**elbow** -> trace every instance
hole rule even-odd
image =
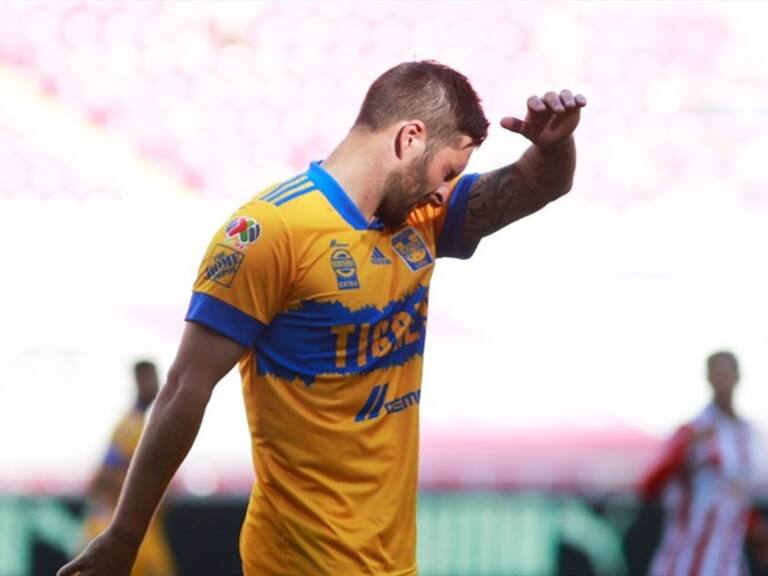
[[[564,196],[570,192],[572,188],[573,184],[573,177],[571,177],[561,185],[557,198]]]
[[[155,405],[155,411],[161,410],[171,404],[178,395],[182,387],[182,382],[183,378],[178,369],[173,366],[168,371],[165,382],[161,387],[154,403]]]
[[[574,171],[562,172],[558,174],[552,174],[547,177],[540,180],[540,189],[543,197],[546,198],[546,202],[550,202],[558,199],[564,196],[570,192],[573,186],[574,178]]]
[[[572,171],[570,175],[566,181],[564,185],[564,190],[563,194],[566,194],[571,191],[574,181],[574,171]]]
[[[569,193],[572,188],[573,182],[573,178],[572,177],[564,181],[557,182],[552,184],[548,189],[549,193],[548,193],[546,201],[547,203],[558,199],[564,196]]]
[[[195,373],[189,370],[181,369],[174,365],[169,369],[165,383],[161,389],[156,402],[157,408],[168,409],[174,406],[200,407],[205,408],[211,396],[213,385],[201,378],[199,373]]]
[[[559,197],[565,195],[570,192],[573,186],[574,181],[575,169],[575,164],[573,164],[570,170],[566,171],[559,185],[560,192]]]
[[[183,377],[182,371],[174,363],[169,370],[166,377],[166,381],[163,387],[163,389],[173,393],[178,390],[181,384]]]

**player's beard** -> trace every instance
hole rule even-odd
[[[383,186],[384,190],[381,201],[375,213],[376,217],[388,228],[392,230],[397,229],[405,223],[409,214],[419,203],[423,199],[427,197],[427,166],[430,158],[426,154],[422,161],[417,160],[413,162],[413,167],[400,172],[391,172],[386,178]]]

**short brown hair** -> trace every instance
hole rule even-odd
[[[707,359],[707,368],[710,372],[712,370],[715,362],[721,359],[730,361],[735,369],[738,371],[739,368],[738,361],[734,353],[726,350],[722,350],[714,353],[710,355]]]
[[[134,362],[133,368],[134,376],[138,379],[140,374],[150,370],[156,372],[156,368],[155,364],[151,361],[144,359]]]
[[[369,88],[354,126],[365,126],[372,130],[378,130],[401,120],[417,119],[424,122],[429,136],[441,141],[448,141],[460,135],[465,135],[471,138],[474,145],[478,146],[486,139],[489,123],[482,109],[479,97],[465,76],[449,67],[431,60],[400,63],[378,77]]]

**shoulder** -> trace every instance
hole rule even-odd
[[[671,444],[682,447],[688,446],[693,440],[695,440],[699,432],[696,426],[692,423],[686,423],[677,427],[671,437]]]
[[[288,179],[270,186],[258,193],[252,200],[261,202],[272,206],[279,207],[307,194],[318,187],[306,172],[294,176]]]
[[[750,437],[755,437],[757,434],[755,426],[749,421],[745,419],[740,418],[737,423],[738,427],[742,432]]]
[[[300,223],[306,221],[312,210],[317,208],[318,204],[322,204],[325,197],[323,193],[322,184],[314,171],[310,170],[277,184],[272,185],[256,195],[244,208],[259,212],[270,213],[292,223]]]
[[[255,247],[272,244],[285,240],[290,240],[290,227],[289,219],[281,209],[273,204],[263,200],[257,195],[232,213],[214,234],[209,249],[224,250],[228,253],[238,253],[242,255],[253,251]]]
[[[717,411],[713,406],[709,405],[703,410],[686,426],[689,430],[689,436],[691,441],[705,441],[714,437],[717,435],[720,423]]]
[[[717,408],[712,404],[707,404],[692,420],[690,424],[693,428],[710,427],[716,423],[719,414]]]
[[[223,230],[230,236],[240,233],[248,225],[256,228],[255,235],[274,233],[282,234],[299,239],[302,233],[335,225],[338,219],[338,211],[332,204],[328,197],[315,181],[300,179],[296,185],[289,185],[297,179],[292,179],[286,184],[270,187],[256,195],[238,209],[231,217]],[[253,222],[242,222],[241,218],[249,219]]]

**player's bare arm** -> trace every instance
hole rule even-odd
[[[161,390],[132,462],[110,527],[90,544],[81,555],[60,570],[57,576],[70,576],[78,573],[82,576],[128,576],[147,527],[174,474],[191,447],[197,433],[214,386],[237,362],[246,350],[243,346],[200,325],[189,322],[186,327],[174,364],[169,371],[166,384]]]
[[[540,209],[551,201],[567,193],[571,187],[576,161],[576,154],[573,133],[579,122],[581,109],[586,105],[586,98],[580,94],[575,96],[567,89],[559,93],[549,92],[542,97],[533,96],[528,99],[526,116],[524,120],[513,117],[504,118],[501,122],[502,127],[526,137],[532,144],[517,162],[481,175],[473,186],[468,202],[464,225],[463,241],[466,246],[474,246],[483,237],[487,236],[509,224]]]

